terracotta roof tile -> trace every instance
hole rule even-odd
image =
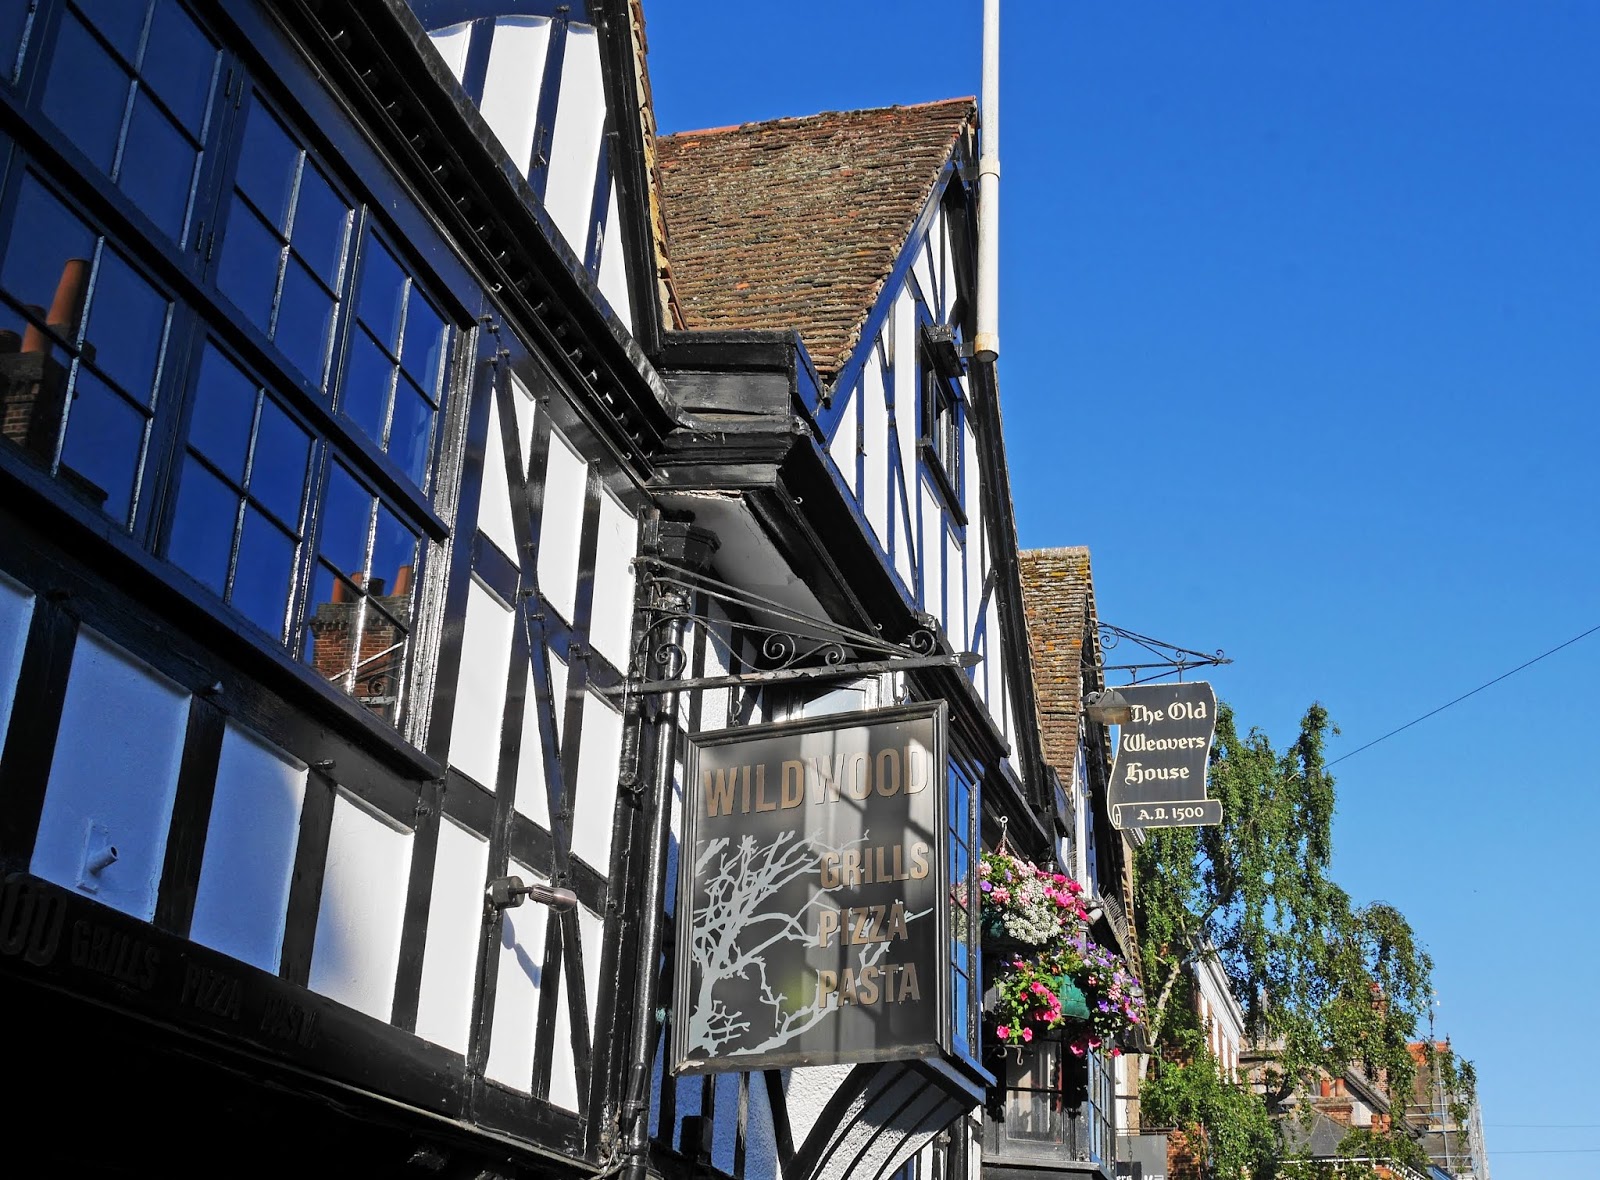
[[[799,332],[825,381],[848,360],[864,321],[943,168],[976,115],[974,100],[962,98],[926,104],[830,113],[664,136],[657,140],[674,281],[687,327],[703,329],[793,329]]]
[[[1027,551],[1020,552],[1020,572],[1045,759],[1065,781],[1070,781],[1078,747],[1085,642],[1093,645],[1097,638],[1088,630],[1093,613],[1093,585],[1089,551],[1085,546]]]

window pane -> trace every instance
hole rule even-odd
[[[291,256],[286,264],[283,286],[273,338],[288,359],[317,387],[324,384],[330,329],[334,304],[332,299],[299,259]]]
[[[94,289],[83,350],[86,357],[140,403],[149,407],[164,339],[169,302],[129,266],[115,250],[104,250],[94,280]]]
[[[398,381],[395,405],[387,450],[392,458],[410,478],[421,486],[428,470],[429,448],[434,409],[409,380],[403,378]]]
[[[405,293],[405,275],[389,251],[369,234],[363,266],[358,309],[361,317],[388,351],[396,354]]]
[[[374,497],[362,487],[341,465],[335,463],[330,465],[323,501],[320,547],[321,554],[336,570],[356,580],[364,579]]]
[[[189,140],[145,93],[136,96],[125,149],[119,168],[119,185],[156,224],[176,241],[181,241],[198,153]]]
[[[343,410],[370,438],[381,445],[384,439],[391,387],[394,381],[395,366],[372,339],[365,329],[358,326],[351,334],[351,346],[347,356],[342,399]]]
[[[140,73],[193,136],[198,138],[203,126],[218,54],[216,48],[174,0],[157,0],[147,43],[141,65]]]
[[[96,235],[41,185],[31,174],[24,178],[0,276],[0,286],[69,339],[75,338],[86,296],[89,265],[93,255]]]
[[[219,595],[223,594],[226,584],[239,505],[239,495],[192,457],[186,459],[174,514],[167,554],[168,558]]]
[[[413,289],[406,316],[402,362],[406,370],[429,397],[437,398],[446,339],[446,329],[444,319],[421,294]]]
[[[281,640],[286,616],[290,580],[295,551],[295,540],[253,506],[246,505],[231,598],[232,605],[265,630]]]
[[[311,442],[310,437],[272,398],[265,398],[262,404],[249,487],[250,495],[292,529],[298,530]]]
[[[125,69],[117,63],[70,10],[63,17],[43,96],[43,111],[102,170],[110,172],[126,105],[130,79]],[[121,6],[142,17],[132,4]]]
[[[237,183],[278,230],[284,228],[300,156],[299,148],[267,108],[258,100],[253,103],[247,120],[238,166]]]
[[[369,593],[381,596],[397,585],[409,585],[415,567],[418,535],[380,502],[377,508],[377,518],[370,577],[368,581]]]
[[[196,390],[188,443],[237,482],[243,484],[257,394],[255,386],[247,376],[214,348],[208,346],[203,357]]]
[[[218,279],[222,291],[264,332],[269,328],[283,250],[280,240],[246,204],[235,201],[230,213]]]
[[[302,658],[324,678],[347,690],[348,678],[353,662],[353,638],[361,594],[319,562],[314,572]]]
[[[130,62],[135,58],[144,24],[147,6],[142,0],[75,0],[76,5],[93,26]]]
[[[295,249],[305,258],[311,269],[330,286],[337,285],[350,217],[350,208],[334,191],[315,166],[307,162],[303,170],[298,199],[295,208],[292,239]]]
[[[53,459],[65,401],[69,358],[51,354],[62,352],[43,347],[43,334],[0,306],[0,405],[0,436],[46,463]]]
[[[0,77],[9,82],[14,76],[30,7],[30,0],[0,0]]]
[[[380,716],[392,722],[397,715],[407,635],[404,629],[369,600],[365,608],[359,658],[356,669],[354,694],[358,701]]]
[[[145,416],[90,371],[80,368],[76,380],[61,463],[70,484],[100,506],[108,516],[124,525],[128,523],[136,479],[142,457]]]

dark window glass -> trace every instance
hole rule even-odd
[[[183,243],[220,56],[218,49],[175,0],[156,0],[154,6],[134,0],[82,0],[63,13],[45,80],[42,111],[175,242]]]
[[[171,528],[167,556],[217,592],[255,624],[282,641],[289,612],[312,443],[311,434],[252,378],[210,343],[206,346],[194,392],[188,438],[188,453]]]
[[[24,38],[26,34],[31,7],[30,0],[0,0],[0,78],[8,82],[14,80]]]
[[[73,492],[97,506],[124,527],[131,527],[137,505],[159,365],[172,303],[29,172],[22,178],[0,270],[0,297],[5,303],[6,326],[0,329],[0,435],[52,469]]]
[[[304,149],[257,95],[247,116],[218,279],[220,287],[261,330],[274,340],[288,361],[316,386],[324,385],[352,212],[350,204],[337,194]]]
[[[389,250],[374,234],[368,234],[364,247],[357,303],[357,323],[344,375],[341,405],[346,415],[386,451],[405,474],[420,487],[425,485],[448,336],[446,322]]]
[[[401,672],[407,651],[414,574],[419,546],[418,533],[365,487],[340,463],[331,463],[323,494],[321,535],[302,651],[304,659],[328,680],[389,721],[396,718],[401,697]]]

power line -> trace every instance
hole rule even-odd
[[[1541,661],[1588,636],[1600,631],[1599,624],[1539,655],[1415,719],[1325,764],[1329,767],[1370,748],[1454,706],[1501,681]]]

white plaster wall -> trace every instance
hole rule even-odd
[[[429,910],[415,1034],[464,1055],[468,1048],[475,979],[487,878],[488,842],[447,818],[441,821]]]
[[[491,398],[488,435],[485,445],[481,494],[477,523],[478,531],[494,543],[500,552],[515,563],[520,555],[514,529],[503,441],[503,422],[499,397]]]
[[[154,915],[188,717],[190,694],[120,647],[85,627],[79,631],[30,869],[35,875],[91,896],[105,904],[148,922]],[[97,873],[87,872],[86,860],[92,849],[115,847],[117,859]]]
[[[496,788],[507,683],[516,615],[475,578],[469,586],[449,752],[450,763],[490,791]]]
[[[585,997],[589,1027],[592,1035],[596,1027],[597,1006],[600,992],[600,975],[604,930],[604,919],[598,913],[581,905],[577,911],[578,926],[580,930],[582,957],[585,980]]]
[[[229,722],[223,740],[189,938],[270,973],[278,972],[308,769],[304,763]]]
[[[861,395],[861,379],[858,379],[850,391],[829,446],[829,453],[845,484],[859,502],[862,493],[857,478],[858,417],[860,410],[857,400]],[[868,368],[876,363],[870,355],[866,363]]]
[[[458,82],[463,78],[466,59],[470,42],[471,22],[464,22],[429,34],[429,38]]]
[[[868,520],[885,552],[889,546],[888,456],[890,443],[885,386],[885,372],[875,357],[869,356],[864,366],[859,396],[863,398],[864,418],[862,428],[863,462],[863,484],[860,498]]]
[[[530,1090],[533,1067],[539,998],[544,982],[542,975],[545,951],[547,907],[526,903],[503,911],[493,1020],[485,1076],[523,1093]],[[508,872],[528,882],[548,880],[524,864],[511,860]]]
[[[559,432],[552,429],[546,467],[537,569],[540,587],[545,596],[567,622],[572,622],[575,607],[578,565],[588,465]]]
[[[634,518],[610,492],[603,489],[600,496],[593,605],[590,627],[590,639],[595,648],[620,671],[628,671],[634,616],[634,571],[632,563],[638,548],[638,525]]]
[[[632,328],[631,298],[628,287],[625,254],[618,205],[617,187],[613,182],[609,194],[605,235],[600,257],[598,284],[602,294],[614,312],[622,322]]]
[[[510,373],[510,382],[512,393],[511,399],[516,419],[519,454],[519,469],[525,477],[530,473],[531,451],[537,414],[536,403],[532,392],[515,373]],[[521,555],[513,551],[507,555],[519,559]]]
[[[579,260],[586,252],[595,191],[595,167],[600,159],[600,139],[605,131],[605,83],[600,72],[600,39],[590,27],[574,24],[566,29],[566,57],[562,64],[562,91],[555,107],[555,132],[550,139],[550,174],[544,190],[544,206]]]
[[[412,832],[341,788],[336,796],[308,987],[377,1019],[388,1021],[391,1015],[412,852]]]
[[[549,1101],[569,1111],[577,1112],[579,1104],[570,1012],[571,998],[567,988],[563,988],[557,1002],[554,1024],[549,1091]]]
[[[514,809],[549,831],[550,827],[544,739],[540,724],[543,710],[534,680],[536,669],[530,666],[524,692],[522,727],[517,766]],[[559,698],[555,715],[557,726],[561,718]]]
[[[606,111],[597,32],[592,28],[575,24],[569,26],[561,76],[556,121],[550,146],[550,162],[545,198],[546,209],[580,261],[585,257],[587,234],[590,228],[598,158],[604,127]]]
[[[938,499],[924,479],[918,477],[917,484],[920,502],[920,522],[921,536],[918,548],[923,574],[923,609],[932,614],[943,623],[946,618],[942,562],[944,555],[944,515]]]
[[[939,319],[939,308],[933,274],[933,260],[927,237],[925,235],[919,243],[913,260],[912,271],[917,291],[935,319]]]
[[[0,573],[0,747],[2,747],[8,730],[28,631],[33,611],[34,594],[23,586]]]
[[[501,17],[496,20],[487,66],[480,112],[504,147],[520,173],[527,175],[531,165],[534,133],[548,47],[551,22],[545,17]]]
[[[582,737],[576,778],[575,797],[572,801],[572,852],[603,875],[609,875],[619,758],[622,744],[622,719],[620,714],[591,691],[584,696]]]

